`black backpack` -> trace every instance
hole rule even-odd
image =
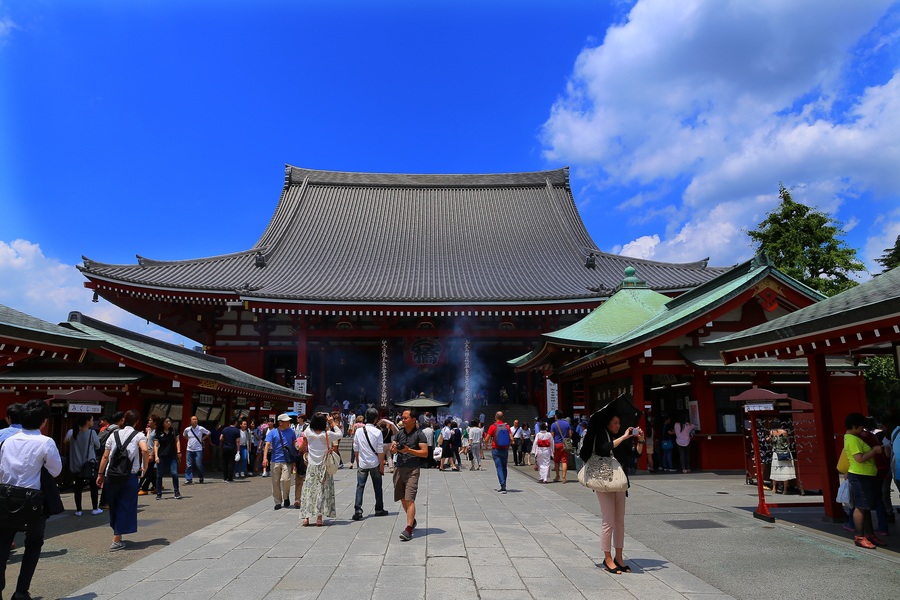
[[[106,474],[106,478],[112,482],[122,482],[128,479],[132,475],[133,461],[127,451],[127,446],[137,434],[137,431],[133,431],[125,441],[123,445],[116,430],[113,434],[115,442],[115,447],[110,454],[109,463]]]

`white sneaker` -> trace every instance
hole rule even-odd
[[[74,515],[77,516],[82,516],[82,511],[75,511]]]
[[[98,515],[103,513],[103,510],[98,508],[97,509],[93,509],[92,512],[93,515]]]

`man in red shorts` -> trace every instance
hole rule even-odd
[[[567,480],[568,458],[568,452],[565,447],[564,439],[571,439],[571,427],[567,420],[563,418],[562,412],[558,409],[555,414],[556,421],[551,425],[550,429],[554,439],[555,482],[560,481],[560,466],[562,469],[561,479],[564,484]]]

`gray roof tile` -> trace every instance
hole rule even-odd
[[[812,335],[829,330],[856,326],[865,322],[900,316],[900,268],[895,268],[855,287],[819,302],[755,327],[706,343],[718,351],[746,348]]]
[[[601,252],[585,229],[570,191],[567,169],[529,173],[469,175],[347,173],[287,167],[282,197],[267,228],[253,248],[243,252],[195,260],[154,261],[140,257],[138,265],[109,265],[85,259],[82,271],[87,277],[140,286],[173,288],[187,291],[236,292],[242,296],[301,302],[412,303],[445,303],[547,302],[607,297],[620,281],[625,266],[637,266],[643,279],[655,290],[682,290],[701,284],[728,269],[707,267],[706,260],[679,265],[636,259]],[[596,268],[585,267],[585,260],[594,253]],[[265,256],[265,267],[256,267],[257,255]]]

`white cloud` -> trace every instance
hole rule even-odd
[[[0,41],[7,37],[12,31],[17,28],[16,24],[11,18],[7,17],[2,17],[0,20]]]
[[[0,239],[0,303],[25,313],[53,323],[66,321],[70,311],[78,311],[86,315],[117,326],[168,342],[192,347],[197,344],[170,331],[148,324],[143,320],[101,299],[98,303],[92,303],[92,292],[84,287],[85,279],[75,267],[44,255],[39,244],[19,239],[8,243]]]
[[[636,190],[617,210],[641,209],[643,220],[664,218],[666,225],[661,241],[652,245],[646,227],[623,250],[651,253],[656,260],[694,260],[709,253],[716,265],[745,259],[752,252],[743,231],[756,226],[777,202],[777,182],[790,186],[795,198],[830,214],[849,209],[848,223],[855,226],[862,218],[846,205],[863,192],[895,200],[900,184],[900,75],[896,72],[865,88],[849,84],[858,59],[895,42],[896,36],[870,33],[892,2],[847,3],[841,0],[727,2],[639,0],[622,24],[609,28],[601,45],[581,52],[565,92],[554,105],[542,132],[548,159],[572,163],[580,174],[595,171],[600,195],[616,188]],[[874,36],[867,50],[855,46]],[[641,224],[642,217],[631,217],[631,224]]]
[[[660,244],[660,237],[655,234],[651,236],[643,236],[624,245],[618,252],[619,254],[635,258],[650,259],[655,255],[655,248]]]
[[[890,215],[883,215],[877,220],[876,225],[878,229],[875,234],[868,238],[864,249],[862,253],[862,257],[872,273],[879,273],[884,269],[881,265],[875,262],[875,259],[881,258],[885,253],[885,251],[893,248],[900,234],[900,209],[896,209]]]

